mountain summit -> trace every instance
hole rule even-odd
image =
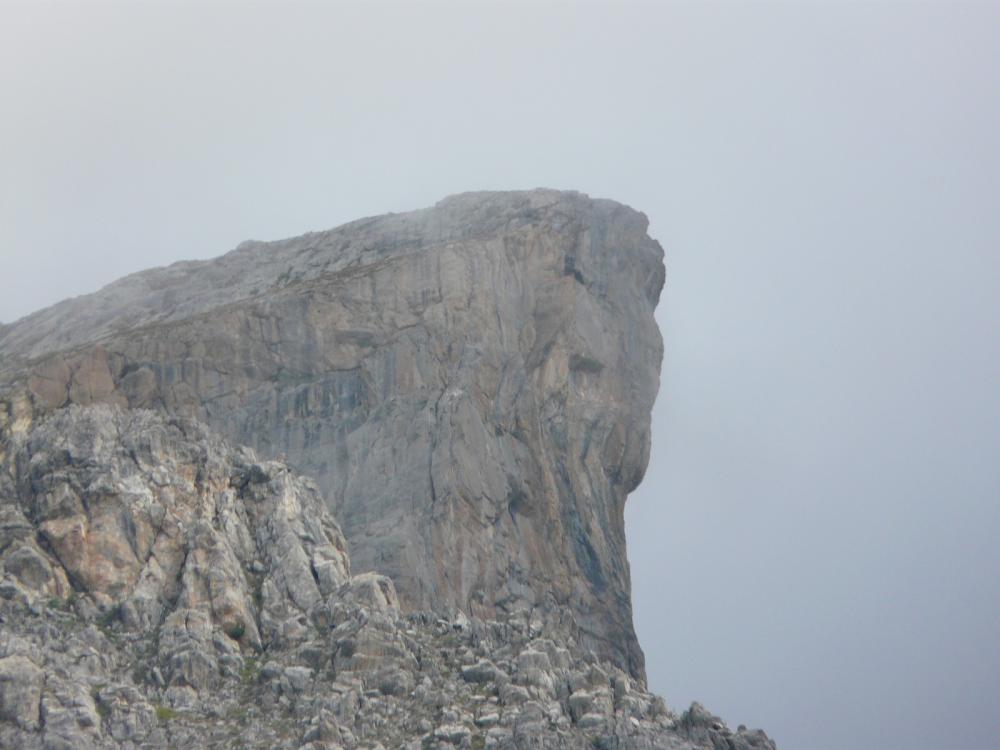
[[[730,732],[698,706],[677,719],[645,691],[643,657],[633,629],[623,516],[625,500],[644,474],[663,345],[652,315],[664,281],[663,251],[647,234],[646,216],[620,204],[571,192],[535,191],[458,194],[422,211],[377,217],[279,242],[247,242],[220,258],[145,271],[0,328],[0,500],[7,524],[0,544],[6,600],[20,629],[0,642],[0,715],[14,721],[23,747],[60,726],[44,716],[70,705],[89,679],[94,743],[117,741],[114,707],[140,705],[156,692],[158,719],[181,717],[173,732],[149,726],[134,745],[209,738],[184,720],[206,714],[206,690],[236,700],[242,674],[244,696],[316,726],[313,739],[257,718],[270,742],[354,746],[365,737],[410,746],[584,747],[591,737],[618,738],[605,747],[678,747],[725,741],[733,748],[770,746],[763,734]],[[98,670],[112,691],[85,675],[51,680],[27,647],[51,623],[103,623],[103,631],[58,637],[64,652],[111,637],[115,661]],[[469,713],[465,693],[430,712],[417,694],[480,685],[484,703]],[[394,731],[380,736],[363,708],[368,698],[389,712]],[[524,745],[515,730],[524,713],[549,728]],[[323,675],[350,701],[323,708]],[[27,692],[28,708],[7,709],[5,683]],[[129,660],[138,660],[131,684],[119,674]],[[272,668],[253,672],[265,657]]]

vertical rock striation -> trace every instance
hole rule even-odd
[[[402,611],[391,579],[371,572],[351,575],[344,539],[314,484],[279,461],[262,461],[248,447],[234,448],[201,422],[107,404],[75,405],[37,416],[28,401],[7,395],[0,416],[0,745],[15,750],[228,747],[261,750],[475,750],[578,750],[583,747],[628,750],[775,750],[767,735],[741,727],[734,732],[697,704],[679,716],[636,681],[565,631],[525,612],[494,619]]]
[[[650,412],[657,389],[662,343],[652,315],[664,280],[661,246],[648,236],[645,216],[619,204],[574,193],[538,191],[455,195],[426,210],[356,221],[336,229],[273,243],[250,242],[213,261],[180,263],[127,277],[90,296],[69,300],[0,329],[0,382],[6,382],[7,418],[99,403],[157,410],[202,421],[227,438],[314,477],[348,541],[354,571],[386,573],[393,581],[405,610],[461,611],[480,619],[520,613],[573,630],[583,644],[642,681],[643,657],[633,632],[623,517],[625,499],[641,480],[649,456]]]

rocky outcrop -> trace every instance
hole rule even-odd
[[[645,469],[661,349],[652,314],[663,280],[662,251],[646,234],[645,217],[623,206],[570,193],[536,192],[459,195],[425,211],[366,220],[280,243],[246,243],[221,259],[147,271],[0,329],[0,746],[21,749],[238,747],[324,750],[571,749],[774,750],[760,731],[732,730],[697,704],[679,717],[645,689],[642,658],[632,627],[622,506]]]
[[[697,705],[679,718],[623,670],[601,658],[567,631],[523,613],[496,620],[402,611],[392,580],[371,572],[351,575],[343,539],[314,485],[278,461],[262,461],[248,448],[232,448],[201,423],[103,404],[68,407],[38,418],[19,411],[0,424],[0,624],[0,746],[7,748],[305,748],[319,750],[590,748],[705,750],[774,750],[762,732],[732,731]]]
[[[229,638],[216,644],[217,653],[238,652],[240,647],[258,649],[310,624],[307,617],[324,598],[359,585],[350,579],[345,539],[325,509],[314,482],[294,475],[283,463],[258,461],[250,449],[232,450],[202,424],[185,420],[166,420],[153,412],[101,405],[86,407],[70,406],[31,428],[8,431],[6,438],[0,551],[4,598],[29,605],[39,600],[62,601],[85,592],[84,615],[99,613],[139,633],[161,628],[161,648],[174,644],[183,652],[184,641],[215,626]],[[220,668],[216,662],[183,666],[185,684],[201,683],[192,670],[214,675]]]
[[[458,195],[424,211],[374,218],[279,243],[247,243],[215,261],[181,263],[128,277],[95,294],[59,304],[0,330],[0,360],[8,420],[33,419],[71,405],[109,404],[197,419],[222,435],[316,479],[327,506],[342,523],[356,571],[386,573],[395,584],[404,611],[433,610],[488,620],[517,616],[575,634],[581,644],[643,683],[643,658],[633,632],[623,518],[624,499],[642,478],[649,451],[649,414],[657,388],[662,346],[652,315],[664,278],[661,247],[647,236],[645,216],[619,204],[572,193],[541,191]],[[43,489],[50,505],[34,510],[44,542],[60,558],[70,584],[88,588],[101,603],[126,596],[124,617],[151,622],[167,605],[149,593],[150,579],[169,578],[177,564],[179,537],[163,529],[158,507],[170,505],[149,484],[133,517],[109,498],[89,508],[79,487]],[[253,549],[249,539],[222,543],[206,531],[187,564],[196,569],[235,569]],[[29,543],[11,565],[58,597],[68,585],[56,568],[49,575]],[[242,593],[209,609],[212,622],[244,623],[246,639],[263,638]],[[118,537],[131,523],[137,526],[105,560],[86,551],[80,539]],[[214,602],[211,585],[178,587],[188,597]],[[190,491],[184,517],[192,524],[204,512]],[[321,543],[335,550],[336,534]],[[318,553],[302,547],[302,560]]]

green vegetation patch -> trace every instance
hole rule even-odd
[[[155,713],[158,720],[162,722],[173,720],[181,716],[179,712],[166,706],[159,704],[155,704]]]

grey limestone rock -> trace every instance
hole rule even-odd
[[[405,609],[459,610],[483,618],[533,608],[539,617],[570,620],[588,645],[643,680],[643,659],[632,626],[623,516],[625,498],[641,479],[648,459],[650,411],[657,389],[662,343],[652,315],[665,277],[660,246],[646,234],[646,216],[619,204],[569,192],[539,190],[451,196],[430,209],[357,221],[333,230],[273,243],[250,242],[213,261],[182,263],[129,276],[97,292],[33,314],[0,331],[0,379],[19,384],[37,410],[104,402],[197,418],[237,444],[251,445],[263,458],[279,458],[317,481],[349,542],[355,569],[389,575]]]
[[[158,747],[337,748],[656,748],[773,748],[763,733],[732,732],[697,706],[679,719],[620,668],[581,642],[575,629],[536,620],[530,611],[495,619],[402,610],[391,579],[368,571],[352,577],[341,534],[313,484],[277,461],[260,461],[249,449],[231,447],[201,423],[105,404],[71,405],[31,421],[10,419],[0,436],[4,543],[0,551],[0,746],[16,748],[149,748]]]
[[[247,243],[215,261],[179,264],[128,277],[93,295],[63,303],[0,330],[0,748],[161,748],[222,747],[339,750],[404,748],[774,750],[762,731],[731,730],[697,704],[679,717],[646,690],[641,656],[632,627],[622,507],[645,469],[662,344],[651,315],[663,281],[662,253],[637,211],[574,193],[535,192],[456,195],[425,211],[372,219],[278,243]]]
[[[24,656],[13,655],[0,659],[0,719],[14,724],[23,729],[38,729],[39,721],[41,691],[44,679],[42,671],[34,662]]]

